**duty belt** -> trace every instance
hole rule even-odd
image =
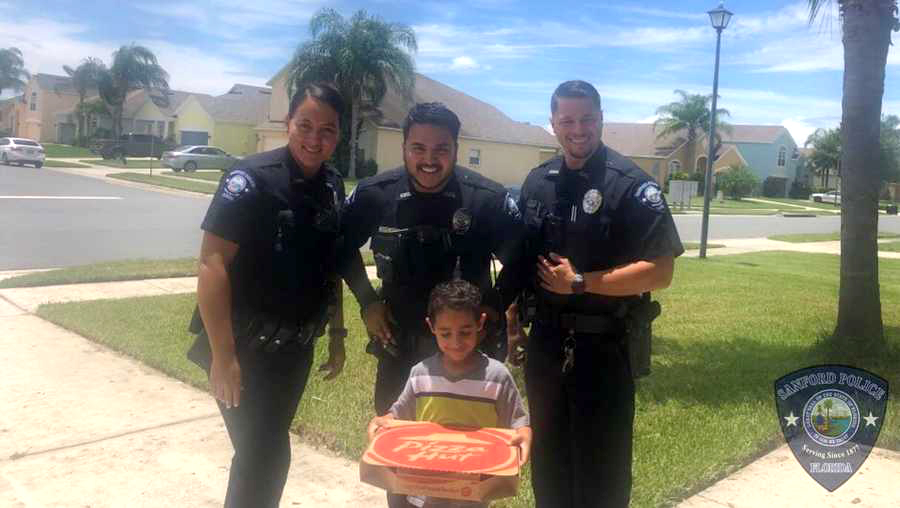
[[[537,321],[543,325],[564,330],[573,332],[577,334],[592,334],[596,335],[617,334],[625,333],[626,329],[624,320],[604,315],[569,313],[560,313],[552,312],[538,312]]]

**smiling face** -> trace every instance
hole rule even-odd
[[[297,108],[288,120],[288,147],[294,159],[302,170],[304,177],[309,178],[316,175],[324,162],[331,157],[339,141],[339,115],[332,107],[316,99],[308,97]]]
[[[431,124],[415,124],[410,127],[403,145],[405,166],[416,190],[420,192],[433,193],[441,191],[451,175],[456,162],[457,150],[456,143],[449,129]]]
[[[438,312],[433,319],[427,318],[428,324],[437,341],[438,346],[443,354],[443,361],[449,370],[459,370],[465,368],[478,344],[480,332],[483,327],[486,316],[482,314],[478,320],[472,310],[459,310],[447,308]]]
[[[557,108],[551,117],[551,123],[555,134],[565,154],[567,168],[579,169],[600,145],[602,126],[602,113],[594,104],[590,98],[582,97],[575,97],[571,98],[561,97],[557,99]]]

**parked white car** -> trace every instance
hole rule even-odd
[[[176,172],[184,171],[188,172],[200,169],[216,169],[227,170],[231,168],[239,159],[216,147],[210,146],[185,145],[163,153],[161,159],[162,165],[172,169]]]
[[[839,191],[829,191],[824,193],[815,193],[810,195],[810,200],[815,202],[824,203],[829,203],[838,205],[841,204],[841,195]]]
[[[45,152],[43,147],[36,141],[28,139],[7,137],[8,138],[0,138],[0,161],[3,165],[16,164],[22,166],[26,164],[33,164],[37,169],[43,166],[45,159]]]

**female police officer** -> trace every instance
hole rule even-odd
[[[333,301],[336,284],[335,247],[338,238],[340,205],[344,199],[343,183],[339,175],[324,164],[334,151],[339,139],[339,120],[345,104],[336,89],[326,84],[312,84],[298,91],[289,104],[288,146],[248,157],[236,165],[223,180],[202,223],[203,235],[199,266],[198,301],[204,329],[189,356],[195,357],[208,343],[212,359],[207,365],[211,390],[217,400],[235,451],[225,501],[225,507],[278,507],[290,463],[289,427],[306,384],[313,358],[312,340],[324,330],[328,301]],[[321,367],[333,378],[343,369],[345,331],[332,325],[329,361]]]

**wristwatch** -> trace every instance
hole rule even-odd
[[[574,294],[581,294],[585,293],[586,285],[584,277],[581,273],[576,272],[573,280],[571,285],[571,289]]]

